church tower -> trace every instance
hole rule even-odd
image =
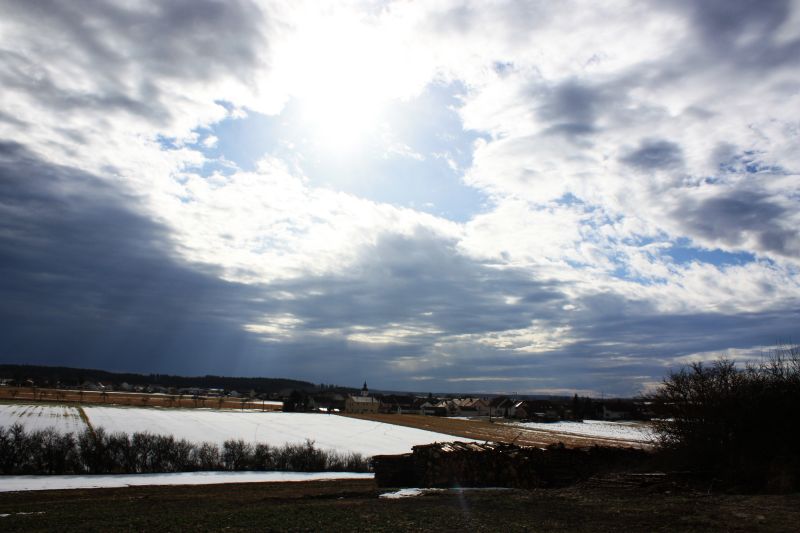
[[[369,396],[369,393],[366,381],[365,381],[360,394],[362,397],[366,397]]]

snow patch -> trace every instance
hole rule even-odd
[[[187,473],[152,474],[65,476],[3,476],[0,492],[103,488],[120,488],[136,486],[161,485],[194,485],[265,482],[290,482],[347,479],[372,479],[374,475],[370,473],[324,472],[311,473],[289,472],[189,472]]]
[[[443,492],[447,489],[423,488],[405,488],[392,492],[384,493],[379,496],[380,498],[393,499],[398,499],[402,498],[419,496],[426,493],[439,492]]]
[[[648,443],[653,442],[655,435],[651,425],[643,422],[620,422],[588,420],[582,422],[575,422],[563,421],[548,423],[530,422],[509,424],[514,426],[546,431],[559,434],[582,437],[611,439],[639,443]]]
[[[452,488],[405,488],[392,492],[384,493],[378,496],[381,498],[394,499],[419,496],[430,493],[445,492],[453,492],[457,493],[469,491],[502,491],[515,490],[507,487],[454,487]]]

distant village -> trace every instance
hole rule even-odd
[[[334,391],[326,391],[315,394],[300,395],[296,394],[285,403],[284,408],[308,411],[341,411],[351,414],[410,414],[445,417],[490,418],[504,418],[545,422],[582,419],[621,420],[639,420],[652,418],[648,403],[642,400],[622,399],[600,400],[582,397],[542,399],[523,399],[500,395],[488,397],[445,395],[445,396],[401,394],[370,394],[366,381],[358,394],[344,394]]]
[[[135,393],[199,399],[234,399],[251,402],[281,402],[283,411],[334,413],[361,415],[376,414],[409,414],[440,417],[499,418],[541,422],[590,419],[603,420],[646,420],[652,418],[648,403],[641,399],[599,399],[579,396],[539,399],[501,395],[488,396],[391,394],[370,392],[366,381],[360,391],[339,387],[322,385],[311,388],[287,388],[270,392],[259,392],[255,390],[238,390],[204,387],[172,387],[155,384],[131,384],[127,382],[97,381],[86,380],[78,384],[52,383],[45,380],[0,378],[0,388],[28,388],[45,387],[101,393]]]

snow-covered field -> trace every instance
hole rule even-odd
[[[12,404],[0,404],[0,426],[9,427],[17,423],[22,424],[27,431],[41,430],[52,427],[63,433],[70,432],[82,432],[86,426],[75,407],[63,406]]]
[[[324,414],[247,411],[242,412],[199,409],[174,409],[92,406],[84,406],[84,412],[94,428],[103,428],[108,432],[147,432],[155,434],[169,435],[195,442],[211,442],[221,445],[226,439],[241,439],[251,443],[261,442],[276,446],[313,440],[318,448],[343,452],[356,452],[367,456],[410,452],[412,446],[440,441],[453,441],[454,437],[444,434],[383,423]],[[6,404],[0,406],[0,427],[20,423],[29,431],[52,427],[63,433],[84,431],[85,426],[76,408],[64,406]]]
[[[550,431],[556,433],[581,437],[614,439],[642,443],[647,443],[653,440],[654,434],[649,424],[641,422],[620,422],[587,420],[583,422],[572,422],[564,421],[549,423],[528,422],[524,423],[516,423],[511,425],[532,429]]]
[[[345,452],[356,452],[368,456],[380,454],[393,454],[409,452],[414,445],[453,440],[453,436],[383,423],[324,414],[300,413],[219,411],[195,409],[165,409],[86,406],[84,410],[94,428],[102,427],[111,432],[148,432],[156,434],[170,434],[188,441],[222,443],[228,439],[242,439],[250,443],[261,442],[279,446],[289,443],[301,443],[310,438],[318,448]]]
[[[309,481],[339,479],[370,479],[374,475],[370,473],[324,472],[314,473],[277,472],[188,472],[190,473],[152,474],[71,476],[3,476],[0,485],[0,492],[71,489],[102,488],[111,488],[154,485],[196,485],[230,483]]]

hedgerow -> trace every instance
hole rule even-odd
[[[169,436],[146,433],[107,433],[101,428],[85,431],[76,435],[71,433],[61,434],[53,429],[26,431],[22,425],[16,424],[10,427],[0,427],[0,475],[63,474],[112,474],[159,473],[225,470],[230,471],[292,471],[296,472],[337,471],[364,472],[369,470],[369,460],[358,453],[343,453],[319,449],[309,439],[305,443],[273,446],[263,443],[250,444],[242,440],[226,440],[221,447],[211,443],[195,443]]]

